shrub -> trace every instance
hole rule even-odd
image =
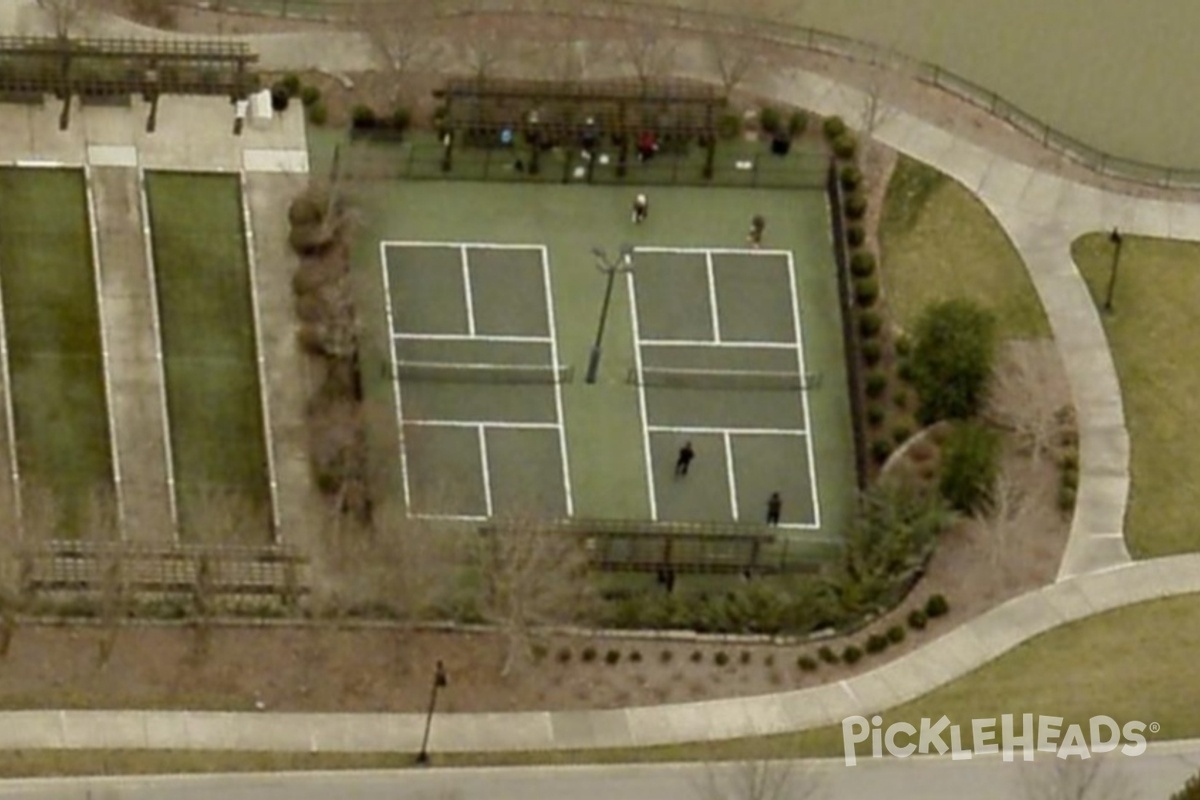
[[[907,424],[898,424],[893,428],[892,433],[893,440],[898,446],[908,440],[912,435],[912,430]]]
[[[752,658],[752,654],[748,651],[743,651],[740,655],[739,661],[743,665],[747,665],[751,663]]]
[[[605,655],[605,663],[609,665],[615,665],[620,661],[621,657],[620,651],[616,650],[608,650]]]
[[[1064,471],[1078,471],[1079,463],[1078,455],[1074,453],[1065,453],[1060,459],[1059,466]]]
[[[855,300],[858,305],[862,307],[868,307],[874,304],[878,297],[879,293],[879,286],[878,281],[874,278],[857,278],[854,283],[854,290]]]
[[[886,636],[879,634],[871,634],[868,638],[865,645],[865,651],[870,654],[876,654],[885,650],[889,646],[889,641]]]
[[[855,664],[861,659],[863,654],[860,648],[854,645],[849,645],[844,648],[841,658],[844,662],[851,665]]]
[[[318,87],[307,85],[301,88],[299,94],[302,104],[307,107],[311,107],[319,102],[321,98],[321,93]]]
[[[541,661],[545,659],[548,654],[548,650],[545,645],[536,644],[531,647],[531,655],[535,661]]]
[[[692,652],[690,659],[693,663],[700,663],[703,659],[703,655],[702,651],[697,650]]]
[[[788,122],[788,131],[791,136],[797,137],[803,134],[807,128],[808,122],[808,115],[802,110],[796,110],[791,113]]]
[[[906,357],[911,354],[912,348],[912,344],[911,340],[907,335],[901,334],[895,338],[894,346],[897,356],[902,357]]]
[[[851,220],[860,220],[866,215],[867,207],[867,199],[864,194],[855,192],[846,196],[844,202],[844,212],[846,217]]]
[[[939,594],[934,594],[928,598],[925,607],[925,613],[929,619],[937,618],[945,615],[949,610],[949,606],[947,601],[943,595]]]
[[[868,251],[860,251],[853,254],[851,258],[850,265],[851,272],[854,277],[863,278],[872,276],[876,270],[877,262],[874,254]]]
[[[633,663],[640,663],[642,660],[642,655],[639,651],[635,650],[630,653],[629,660]]]
[[[773,666],[775,662],[775,658],[774,654],[767,654],[764,658],[764,665],[769,667]]]
[[[907,409],[909,402],[907,393],[902,391],[896,391],[893,395],[893,403],[897,409],[903,410]]]
[[[407,108],[399,107],[394,110],[390,117],[390,124],[391,128],[399,132],[405,131],[410,127],[411,121],[411,113]]]
[[[869,425],[876,427],[881,426],[886,417],[886,412],[882,406],[878,404],[873,403],[868,405],[866,412],[866,418]]]
[[[743,127],[742,119],[736,114],[729,113],[721,116],[718,121],[717,130],[719,138],[726,140],[731,140],[736,138],[742,133]]]
[[[876,336],[881,331],[883,324],[882,316],[876,312],[867,310],[861,313],[859,317],[859,332],[865,338],[871,338]]]
[[[892,452],[892,446],[890,442],[884,439],[880,439],[873,442],[871,446],[871,456],[878,464],[882,464],[887,461]]]
[[[934,304],[925,309],[916,324],[911,362],[913,366],[913,380],[921,401],[920,416],[927,425],[945,419],[967,419],[977,414],[983,403],[995,356],[997,337],[994,315],[986,309],[969,300],[955,299]]]
[[[848,244],[852,247],[857,248],[864,244],[866,237],[866,233],[864,228],[861,223],[850,223],[846,229],[846,235]]]
[[[1072,511],[1075,505],[1077,491],[1071,487],[1063,486],[1059,488],[1058,499],[1058,506],[1061,511],[1066,512]]]
[[[896,372],[897,376],[906,383],[912,384],[915,377],[915,369],[910,361],[904,359],[898,366]]]
[[[564,647],[557,652],[556,658],[559,663],[564,664],[570,662],[572,655],[570,648]]]
[[[796,664],[798,668],[806,672],[811,672],[817,670],[819,665],[817,661],[808,655],[802,655],[798,657]]]
[[[290,103],[290,95],[282,85],[277,84],[271,88],[271,99],[272,109],[277,112],[282,112],[286,110]]]
[[[371,107],[364,105],[357,105],[352,109],[351,118],[353,127],[359,129],[368,129],[373,128],[377,125],[378,121],[377,115]]]
[[[666,664],[671,662],[673,658],[673,651],[669,650],[664,650],[660,653],[660,657],[659,659],[661,663]]]
[[[301,81],[298,75],[293,73],[289,73],[282,78],[277,85],[281,88],[288,94],[289,98],[293,98],[299,95],[301,90]]]
[[[318,102],[308,108],[307,115],[309,122],[318,126],[324,125],[328,119],[328,112],[324,103]]]
[[[781,132],[783,128],[783,121],[781,112],[777,109],[773,107],[768,106],[761,109],[759,115],[759,123],[760,127],[765,133],[773,135]]]
[[[841,185],[846,192],[853,192],[859,188],[863,179],[863,175],[861,169],[857,166],[853,164],[847,164],[842,167],[839,173],[839,177]]]
[[[588,645],[581,653],[581,659],[585,662],[589,663],[595,660],[598,654],[596,648]]]
[[[893,644],[897,644],[903,642],[906,637],[906,631],[904,627],[900,625],[894,625],[888,629],[886,635],[889,642]]]
[[[955,426],[943,447],[939,488],[939,492],[952,508],[965,513],[971,513],[983,509],[991,497],[998,469],[1001,440],[996,431],[976,423],[962,423]]]
[[[927,615],[923,609],[913,609],[908,615],[907,619],[909,627],[915,630],[924,630],[927,624]]]
[[[1078,486],[1078,478],[1079,476],[1077,470],[1072,469],[1070,470],[1063,470],[1061,473],[1060,485],[1064,488],[1076,490]]]
[[[874,366],[879,363],[882,358],[882,344],[876,340],[870,340],[862,343],[861,348],[861,353],[864,363],[869,366]]]
[[[864,386],[864,391],[869,398],[876,399],[883,396],[887,389],[888,383],[888,379],[886,374],[880,370],[872,370],[866,376]]]
[[[840,159],[845,160],[853,159],[857,152],[857,139],[852,133],[846,131],[834,138],[831,143],[834,154]]]
[[[827,140],[831,141],[845,132],[847,129],[845,122],[838,116],[833,116],[825,119],[822,126],[824,134]]]
[[[729,662],[729,655],[723,651],[718,651],[714,657],[714,662],[717,666],[722,667],[726,666]]]

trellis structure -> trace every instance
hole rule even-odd
[[[438,120],[444,148],[442,168],[446,173],[452,169],[455,148],[461,144],[486,147],[509,146],[527,151],[529,172],[538,173],[541,152],[556,146],[569,151],[589,152],[608,142],[617,149],[616,175],[624,177],[630,155],[643,143],[651,140],[662,153],[681,152],[695,143],[704,149],[703,178],[713,176],[718,120],[728,100],[716,87],[677,80],[623,80],[581,83],[573,82],[476,78],[453,79],[433,94],[442,102]],[[584,161],[589,182],[596,164],[594,157]],[[568,158],[564,171],[573,163]]]
[[[259,58],[244,43],[219,40],[144,40],[136,39],[0,36],[0,99],[12,102],[41,103],[51,94],[63,102],[59,129],[68,128],[72,99],[77,96],[84,102],[128,105],[131,95],[141,94],[150,105],[146,130],[155,131],[159,97],[164,94],[225,95],[233,102],[244,100],[260,85],[253,68]],[[241,118],[235,119],[234,132],[241,133]]]

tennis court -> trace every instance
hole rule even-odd
[[[663,521],[764,521],[768,498],[777,491],[783,500],[780,527],[815,529],[821,528],[808,393],[819,386],[819,375],[806,371],[794,260],[789,251],[657,248],[636,248],[628,286],[634,328],[635,362],[628,379],[638,387],[652,516]],[[687,441],[697,454],[685,479],[675,475],[676,456]]]
[[[382,241],[381,256],[390,336],[396,410],[400,426],[400,448],[406,507],[412,515],[471,520],[495,517],[567,517],[573,513],[563,420],[562,384],[571,380],[574,370],[560,362],[553,318],[553,304],[547,252],[543,246]]]

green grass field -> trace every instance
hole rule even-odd
[[[212,521],[214,500],[234,498],[241,514],[251,509],[256,519],[246,519],[241,527],[260,530],[265,539],[269,532],[269,487],[249,271],[238,180],[231,176],[148,172],[146,184],[150,212],[174,472],[181,531],[185,537],[201,538]]]
[[[83,172],[78,170],[4,169],[0,171],[0,268],[18,458],[25,501],[48,493],[57,518],[35,521],[52,527],[55,536],[86,536],[88,505],[98,493],[111,493],[113,485],[109,430],[102,358],[100,323]]]
[[[1125,529],[1128,546],[1135,557],[1154,557],[1200,549],[1200,533],[1195,526],[1195,511],[1200,503],[1200,432],[1190,424],[1200,415],[1200,367],[1189,353],[1193,333],[1200,336],[1200,325],[1193,302],[1200,291],[1200,273],[1196,269],[1200,244],[1127,236],[1124,240],[1112,315],[1101,312],[1120,382],[1131,443],[1131,490]],[[1106,233],[1095,233],[1076,240],[1071,251],[1098,304],[1103,306],[1111,273],[1113,250]]]
[[[1049,324],[1021,258],[1009,238],[985,206],[960,183],[922,163],[901,156],[889,184],[879,230],[883,266],[882,273],[888,304],[902,326],[910,330],[925,307],[940,300],[961,297],[973,299],[996,312],[1002,335],[1020,338],[1049,337]]]

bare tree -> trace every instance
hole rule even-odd
[[[383,2],[376,0],[358,0],[352,8],[352,25],[368,39],[382,63],[386,65],[393,87],[392,104],[400,103],[407,95],[406,80],[412,71],[418,70],[431,59],[435,51],[432,42],[432,5],[426,0],[390,0]]]
[[[797,768],[794,762],[760,760],[711,765],[706,765],[705,776],[696,788],[701,800],[813,800],[824,795],[822,781],[810,768]]]
[[[94,4],[93,0],[38,0],[38,5],[49,13],[54,27],[55,35],[65,37],[71,34],[81,20],[91,9]]]
[[[1005,458],[995,482],[987,512],[975,520],[984,534],[983,549],[990,564],[992,580],[1005,587],[1018,577],[1015,573],[1019,568],[1009,556],[1020,546],[1018,540],[1023,537],[1035,537],[1054,529],[1057,519],[1052,495],[1053,484],[1043,472],[1023,459],[1011,456]]]
[[[651,20],[632,28],[621,41],[620,54],[643,88],[653,80],[669,76],[674,73],[677,62],[677,54],[678,41],[673,27],[657,24]]]
[[[1027,800],[1134,800],[1137,796],[1126,776],[1117,768],[1113,759],[1102,756],[1094,756],[1088,759],[1074,758],[1061,759],[1057,758],[1045,759],[1032,764],[1023,764],[1024,771],[1022,775],[1023,795]]]
[[[779,16],[782,9],[779,0],[742,0],[736,14],[729,13],[727,3],[720,0],[707,0],[703,7],[707,19],[701,38],[711,66],[727,95],[732,93],[765,64],[767,52],[762,39],[762,31],[768,28],[771,21]],[[789,15],[797,15],[798,11],[793,5]]]
[[[1015,341],[1008,344],[994,368],[985,412],[990,421],[1016,435],[1022,447],[1034,460],[1047,454],[1069,408],[1069,394],[1060,360],[1052,342]]]
[[[473,78],[480,80],[492,78],[499,69],[515,56],[517,43],[511,32],[498,25],[495,19],[491,19],[484,13],[479,0],[472,0],[461,25],[455,32],[455,51],[459,61],[467,68]]]

